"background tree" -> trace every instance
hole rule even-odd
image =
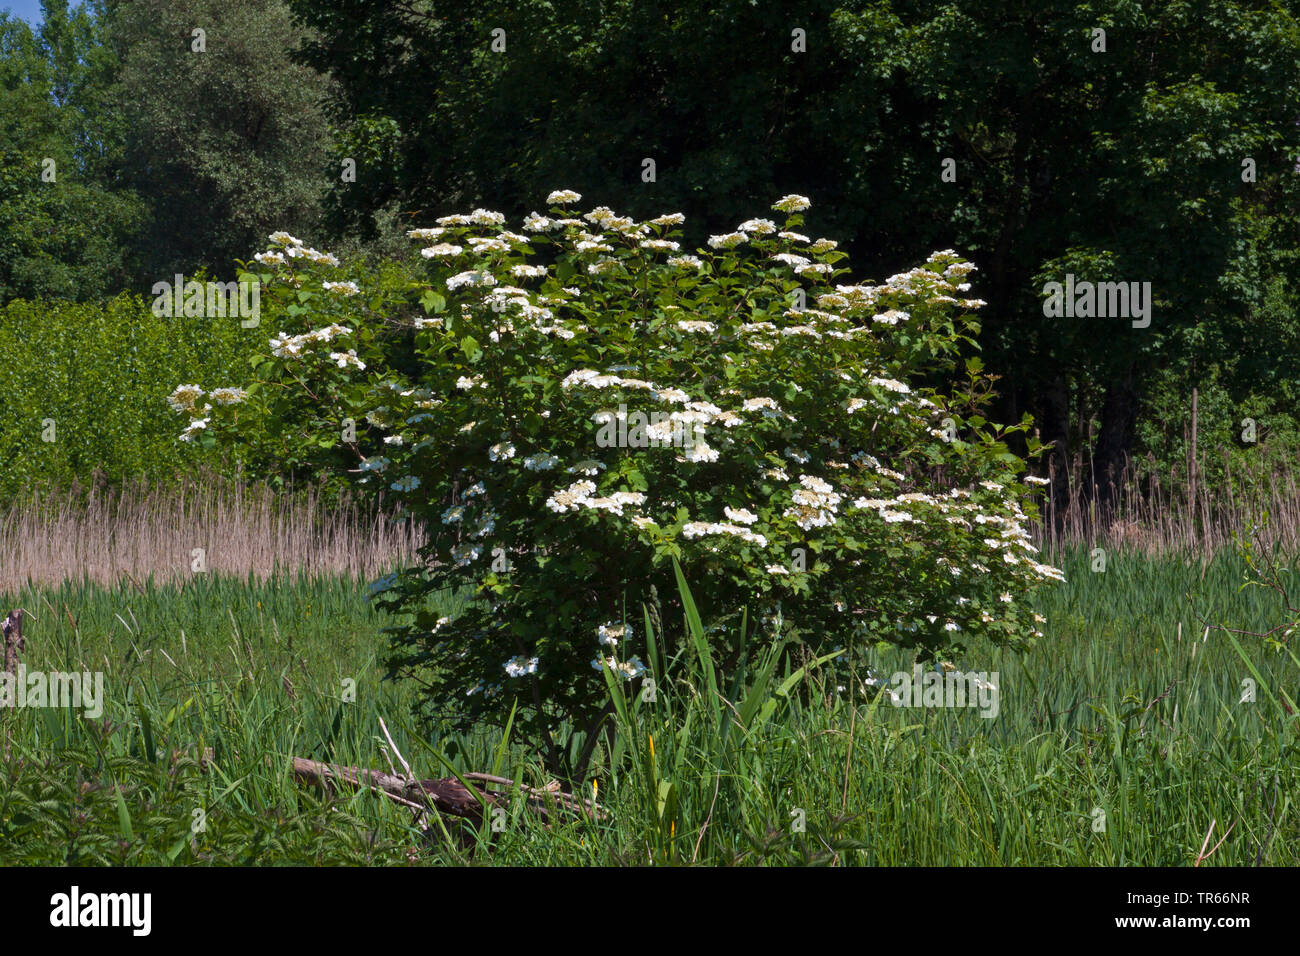
[[[127,179],[149,202],[150,220],[139,241],[143,275],[147,281],[208,266],[211,271],[229,272],[233,260],[247,258],[273,229],[290,229],[308,236],[315,227],[328,172],[325,166],[329,129],[323,110],[331,85],[316,73],[288,60],[303,35],[280,0],[133,0],[115,5],[111,38],[121,60],[121,109],[130,130],[127,152]]]
[[[771,2],[573,3],[559,7],[533,0],[481,4],[292,0],[294,12],[319,32],[301,56],[340,82],[339,123],[348,149],[365,156],[365,191],[336,187],[331,202],[336,225],[376,233],[377,211],[431,215],[481,202],[516,216],[530,211],[529,199],[559,181],[633,216],[682,208],[690,241],[725,227],[761,196],[795,188],[832,211],[825,226],[872,275],[887,275],[929,248],[954,246],[982,268],[974,289],[991,304],[982,340],[992,371],[1003,376],[1000,415],[1009,421],[1030,410],[1056,448],[1057,495],[1082,460],[1104,499],[1149,425],[1173,418],[1191,384],[1221,373],[1223,409],[1264,406],[1294,418],[1298,409],[1257,387],[1290,374],[1276,353],[1244,364],[1239,355],[1262,320],[1272,336],[1291,337],[1299,282],[1294,251],[1300,28],[1293,10],[1266,0],[1179,2],[997,0],[976,7],[947,0],[814,2],[796,12]],[[1082,279],[1151,282],[1157,300],[1151,328],[1135,330],[1122,319],[1045,319],[1042,284],[1068,272]],[[1257,181],[1241,181],[1245,158],[1254,159]],[[655,160],[655,182],[642,181],[642,161]],[[956,181],[941,178],[943,159],[955,160]]]
[[[123,129],[112,108],[112,55],[103,42],[103,10],[98,4],[69,13],[64,2],[45,2],[43,25],[35,32],[26,24],[0,12],[0,301],[47,296],[83,301],[112,295],[129,281],[133,266],[128,250],[143,213],[141,202],[119,179]]]

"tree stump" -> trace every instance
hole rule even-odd
[[[20,608],[11,611],[0,625],[0,629],[3,633],[4,645],[4,658],[3,671],[16,675],[19,661],[19,655],[25,648],[25,644],[22,634],[22,624],[23,612]]]

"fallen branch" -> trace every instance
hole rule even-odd
[[[299,781],[330,791],[336,790],[341,782],[356,788],[366,787],[397,804],[422,812],[431,807],[446,816],[482,820],[496,807],[505,806],[508,793],[475,787],[474,783],[491,784],[506,788],[516,788],[528,795],[527,806],[547,822],[556,808],[570,813],[602,819],[606,814],[592,803],[554,789],[538,789],[519,784],[508,778],[476,773],[463,774],[468,786],[455,777],[423,780],[409,780],[396,775],[354,766],[340,766],[294,756],[293,771]]]

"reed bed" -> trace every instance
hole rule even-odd
[[[55,585],[66,580],[86,580],[112,587],[126,579],[175,581],[193,577],[199,555],[206,573],[264,580],[282,573],[373,577],[411,560],[424,541],[423,529],[385,503],[371,504],[351,496],[332,497],[311,486],[279,492],[263,484],[207,477],[164,485],[137,480],[116,489],[97,487],[34,491],[0,508],[0,592],[14,592],[27,583]]]
[[[200,475],[169,483],[137,481],[121,485],[34,490],[0,507],[0,591],[15,591],[22,585],[84,580],[112,587],[125,579],[175,581],[192,577],[197,548],[209,573],[264,580],[282,573],[374,577],[412,560],[426,539],[423,527],[399,516],[395,507],[345,494],[335,496],[311,486],[281,492],[261,483]],[[1197,480],[1206,473],[1206,461],[1162,474],[1152,460],[1133,462],[1105,505],[1076,461],[1054,500],[1044,493],[1040,501],[1041,521],[1031,530],[1036,544],[1050,557],[1081,547],[1134,552],[1149,556],[1193,553],[1207,559],[1247,538],[1266,549],[1300,554],[1300,490],[1296,469],[1285,455],[1261,456],[1253,469],[1232,468],[1226,453],[1213,482]]]
[[[1227,454],[1214,484],[1197,479],[1207,471],[1204,459],[1197,467],[1176,468],[1162,475],[1152,459],[1131,463],[1119,485],[1108,487],[1110,504],[1104,508],[1097,503],[1104,497],[1086,475],[1076,470],[1061,483],[1063,491],[1054,502],[1044,495],[1039,507],[1042,521],[1034,530],[1036,544],[1052,555],[1077,546],[1132,550],[1148,556],[1194,553],[1206,558],[1234,547],[1237,541],[1251,540],[1264,549],[1300,554],[1300,492],[1295,465],[1282,456],[1262,458],[1254,468],[1232,470]]]

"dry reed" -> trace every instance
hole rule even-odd
[[[425,536],[411,520],[397,520],[391,507],[370,506],[355,498],[328,499],[312,487],[281,495],[264,485],[207,478],[169,485],[130,483],[119,489],[93,488],[35,492],[0,508],[0,592],[12,593],[28,582],[51,585],[84,578],[114,586],[129,576],[140,582],[151,576],[158,581],[182,579],[192,575],[196,549],[202,549],[207,573],[266,579],[279,573],[332,574],[372,578],[412,559]]]
[[[1098,506],[1099,496],[1077,472],[1070,475],[1062,500],[1040,502],[1041,525],[1036,529],[1036,544],[1053,554],[1063,547],[1083,546],[1131,550],[1151,555],[1175,552],[1206,556],[1233,547],[1236,540],[1252,539],[1265,549],[1276,547],[1292,554],[1300,552],[1300,489],[1297,485],[1295,465],[1285,456],[1260,457],[1259,464],[1248,472],[1234,471],[1225,451],[1223,470],[1215,483],[1205,482],[1206,459],[1161,475],[1152,458],[1129,466],[1122,481],[1109,489],[1111,504],[1104,509]]]

